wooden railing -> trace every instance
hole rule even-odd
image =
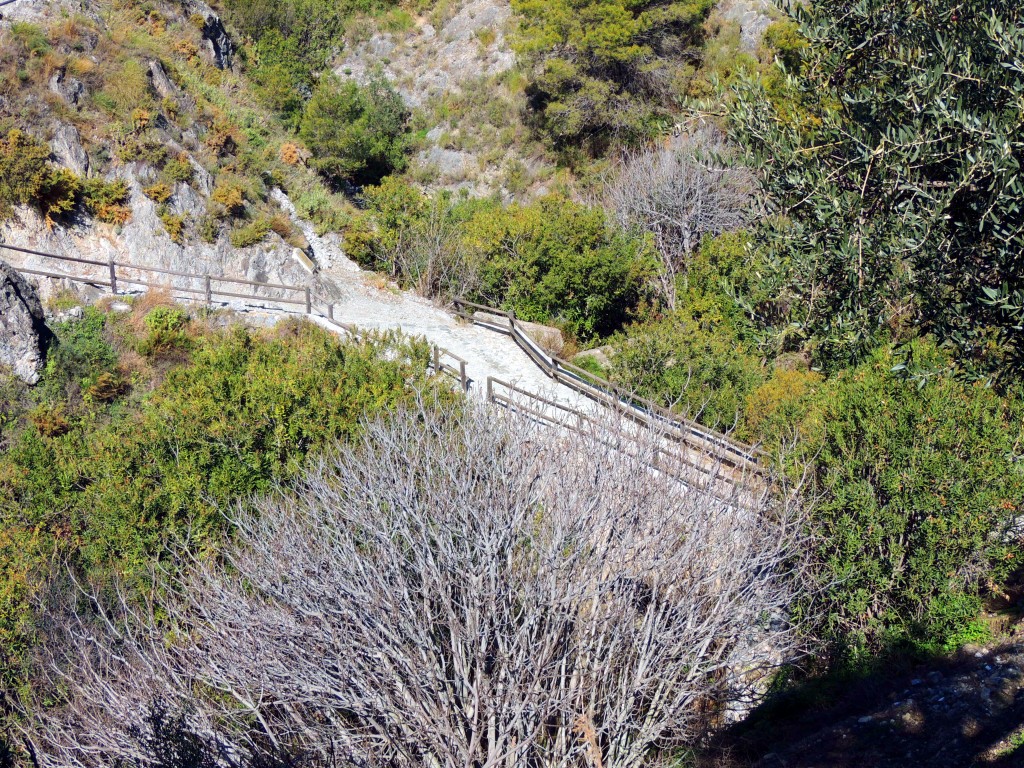
[[[731,464],[694,446],[677,431],[658,426],[653,434],[652,450],[642,458],[654,469],[672,472],[688,486],[699,492],[729,503],[755,508],[761,496],[767,493],[772,484],[759,466],[748,464],[743,465]],[[519,413],[538,422],[563,428],[602,442],[636,457],[637,452],[629,447],[637,442],[637,435],[623,428],[622,424],[588,415],[574,408],[493,377],[488,377],[486,384],[487,401]]]
[[[88,266],[102,270],[100,275],[81,276],[59,271],[29,267],[17,267],[18,271],[25,274],[69,281],[109,289],[114,296],[124,292],[129,286],[165,290],[179,299],[202,302],[212,307],[215,299],[227,298],[240,299],[248,303],[258,302],[295,307],[306,315],[317,314],[343,330],[351,330],[349,326],[334,319],[334,303],[321,295],[309,286],[295,286],[284,284],[178,271],[126,263],[111,258],[105,261],[60,255],[0,243],[0,249],[45,258],[56,262]]]
[[[17,271],[24,274],[63,280],[109,289],[113,295],[121,294],[128,285],[153,289],[162,289],[179,299],[202,302],[211,307],[217,298],[239,299],[262,309],[280,309],[275,306],[263,306],[269,304],[295,307],[305,315],[318,317],[355,338],[362,335],[355,326],[342,322],[335,317],[336,304],[308,286],[298,286],[176,271],[119,262],[111,258],[106,261],[59,255],[1,243],[0,249],[48,259],[58,262],[101,268],[102,276],[84,276],[27,267],[17,267]],[[441,347],[433,346],[431,362],[436,373],[449,375],[459,381],[463,391],[468,391],[470,383],[466,361]],[[183,286],[160,280],[160,277],[175,278],[198,285]],[[283,293],[283,297],[261,294],[259,290]],[[252,290],[246,293],[240,292],[247,288]]]
[[[682,418],[662,406],[614,384],[601,377],[546,352],[526,332],[517,320],[513,311],[505,311],[458,299],[454,302],[457,315],[474,323],[510,336],[517,344],[549,377],[581,394],[617,411],[627,418],[652,428],[669,432],[681,440],[731,466],[755,471],[760,454],[757,449],[723,434],[708,429],[690,420]],[[508,324],[496,323],[486,317],[478,317],[476,312],[483,312],[507,320]]]

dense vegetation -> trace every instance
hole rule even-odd
[[[567,354],[601,345],[585,365],[644,396],[761,447],[813,503],[807,542],[817,593],[793,607],[821,656],[813,671],[875,663],[892,653],[935,654],[990,636],[980,610],[1020,583],[1024,504],[1024,275],[1020,184],[1024,17],[1015,3],[873,1],[782,3],[759,51],[740,52],[738,27],[724,23],[708,0],[649,3],[620,0],[516,0],[518,69],[412,111],[378,71],[361,84],[329,74],[334,55],[359,33],[427,9],[428,3],[226,0],[226,17],[240,36],[243,75],[204,68],[195,51],[197,32],[127,3],[117,6],[118,34],[100,38],[98,72],[54,41],[94,33],[91,21],[70,20],[63,30],[17,25],[0,32],[0,97],[17,99],[43,84],[56,62],[87,80],[93,94],[79,124],[95,116],[110,132],[109,152],[146,159],[155,171],[145,194],[166,205],[177,183],[191,183],[192,165],[160,147],[162,135],[197,119],[203,139],[197,154],[215,182],[205,220],[175,222],[181,238],[229,233],[239,248],[286,228],[266,202],[269,184],[282,184],[319,228],[342,230],[348,256],[429,297],[474,299],[563,330]],[[94,311],[61,327],[43,383],[32,391],[0,379],[0,558],[12,564],[0,581],[0,637],[4,682],[21,682],[34,641],[34,601],[58,562],[99,580],[138,578],[183,540],[203,554],[224,544],[223,506],[296,478],[309,457],[353,436],[358,415],[392,409],[423,383],[421,348],[394,341],[339,346],[308,326],[286,326],[273,333],[213,329],[173,307],[140,307],[127,319]],[[27,202],[57,224],[79,210],[113,224],[129,215],[123,186],[82,179],[53,165],[26,112],[0,125],[0,214]],[[481,197],[437,187],[409,161],[440,118],[486,122],[489,136],[524,153],[500,195]],[[183,112],[153,96],[135,57],[151,47],[197,104]],[[554,159],[561,164],[531,188],[525,168]],[[470,147],[453,133],[444,146]]]
[[[1021,134],[1024,42],[1021,7],[1015,2],[873,2],[814,3],[793,6],[793,14],[808,45],[790,67],[790,101],[780,106],[757,83],[740,87],[732,122],[737,138],[748,148],[774,216],[761,231],[766,246],[759,267],[771,282],[771,291],[755,309],[761,322],[776,333],[812,346],[818,362],[832,369],[863,358],[879,341],[904,341],[926,329],[955,349],[962,363],[999,376],[1020,370],[1024,219],[1019,201],[1024,191],[1020,175],[1024,146]]]
[[[385,339],[343,344],[313,325],[286,322],[264,333],[188,315],[180,308],[142,300],[131,315],[124,316],[88,309],[84,318],[56,325],[57,341],[41,383],[30,391],[3,377],[0,413],[0,557],[6,565],[0,578],[0,674],[11,696],[22,675],[34,632],[33,605],[48,583],[69,567],[94,579],[145,579],[157,562],[173,563],[170,548],[184,546],[197,553],[215,551],[222,541],[228,506],[297,476],[306,458],[354,435],[360,418],[407,400],[413,386],[423,387],[427,352],[414,344]]]
[[[628,0],[513,0],[513,8],[523,16],[518,50],[533,67],[528,93],[538,129],[565,154],[581,151],[602,154],[613,141],[633,142],[657,133],[670,119],[672,103],[685,92],[685,76],[693,74],[704,30],[702,24],[713,5],[712,0],[676,0],[672,2],[639,2]]]

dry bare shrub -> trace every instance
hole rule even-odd
[[[188,735],[227,757],[221,764],[245,764],[266,754],[304,754],[312,765],[637,767],[651,763],[664,749],[695,740],[708,726],[708,714],[749,693],[750,681],[789,657],[797,636],[786,612],[800,589],[798,507],[764,502],[756,510],[689,491],[685,468],[657,472],[649,465],[658,440],[620,442],[616,425],[598,424],[586,437],[543,428],[520,417],[464,404],[415,408],[367,425],[361,442],[316,465],[297,488],[234,512],[235,533],[220,562],[197,561],[169,585],[175,596],[160,609],[169,618],[160,624],[125,598],[90,618],[79,604],[50,612],[42,669],[67,699],[61,707],[34,709],[24,721],[23,732],[41,767],[96,766],[127,760],[157,765],[136,739],[154,702],[178,714]]]
[[[295,142],[284,142],[279,149],[279,157],[281,161],[290,166],[297,166],[304,162],[301,148]]]
[[[685,271],[690,257],[704,236],[718,234],[739,228],[745,224],[753,187],[750,172],[729,162],[730,150],[721,134],[706,127],[677,137],[666,147],[649,147],[624,156],[614,177],[605,185],[603,205],[624,228],[638,227],[651,232],[661,256],[660,291],[668,306],[674,310],[676,277]]]

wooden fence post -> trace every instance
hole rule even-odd
[[[463,391],[468,392],[468,380],[465,361],[460,361],[460,375],[462,387]]]
[[[208,308],[212,308],[212,283],[210,275],[206,273],[205,278],[205,297]]]
[[[434,345],[433,352],[433,367],[436,374],[440,374],[440,356],[439,347],[436,345]]]
[[[309,315],[312,313],[311,289],[307,286],[305,289],[305,298],[306,314]]]
[[[493,391],[493,379],[489,376],[487,379],[487,402],[492,403],[494,402]]]
[[[333,302],[328,304],[328,317],[333,323],[334,319],[334,306]]]
[[[117,280],[115,263],[113,257],[110,257],[108,261],[110,278],[110,285],[112,294],[117,295]]]

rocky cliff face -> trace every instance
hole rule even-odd
[[[82,206],[57,220],[47,220],[34,208],[22,206],[0,223],[0,242],[69,257],[117,261],[167,270],[304,286],[313,279],[307,266],[330,261],[337,243],[305,236],[289,197],[273,187],[284,179],[300,189],[324,195],[310,170],[278,160],[278,152],[262,148],[289,139],[273,118],[254,107],[243,75],[232,69],[235,46],[215,10],[199,0],[161,0],[148,4],[120,4],[97,0],[20,0],[3,8],[0,29],[0,73],[0,131],[12,126],[50,145],[52,164],[67,168],[82,180],[124,181],[128,188],[127,217],[96,217]],[[0,250],[16,266],[105,278],[103,269]],[[31,30],[34,47],[43,54],[18,51],[27,29]],[[36,278],[44,300],[58,286]],[[157,281],[192,288],[187,281],[169,277]],[[6,68],[21,73],[5,81]]]
[[[46,347],[51,335],[45,325],[42,305],[34,289],[12,268],[0,261],[0,367],[8,368],[19,378],[29,384],[35,384],[39,379],[45,360]]]

